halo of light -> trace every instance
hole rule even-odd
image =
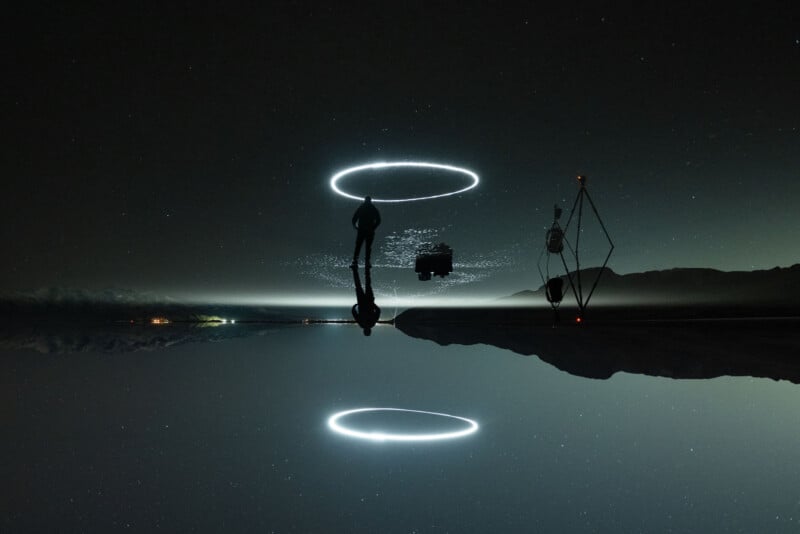
[[[447,440],[463,437],[475,433],[479,427],[478,423],[471,419],[443,413],[399,408],[377,407],[367,407],[341,411],[330,416],[327,422],[329,428],[335,432],[350,437],[377,442],[393,441],[398,442],[414,442]],[[431,433],[395,433],[379,431],[365,431],[355,430],[340,424],[339,420],[352,414],[377,411],[385,411],[415,413],[437,416],[454,419],[467,423],[467,427],[461,430],[449,432]]]
[[[423,168],[436,169],[463,174],[474,180],[467,187],[454,191],[436,195],[410,198],[394,199],[384,199],[372,198],[372,202],[392,203],[409,202],[436,199],[459,194],[474,188],[479,184],[479,176],[475,173],[467,169],[448,165],[425,162],[377,162],[348,168],[338,172],[331,177],[330,185],[334,192],[344,197],[363,201],[363,197],[353,195],[342,190],[338,186],[338,182],[346,176],[366,170],[370,170],[402,167]]]

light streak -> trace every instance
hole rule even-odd
[[[332,431],[350,437],[377,442],[385,442],[389,441],[400,442],[413,442],[436,441],[460,438],[477,432],[479,425],[473,420],[463,417],[448,414],[426,411],[397,408],[379,407],[367,407],[354,409],[338,412],[329,417],[327,424]],[[338,421],[352,414],[368,412],[382,412],[380,411],[414,413],[430,415],[454,419],[464,422],[467,426],[463,429],[455,431],[435,433],[398,433],[379,431],[358,430],[345,426]]]
[[[346,192],[339,188],[338,182],[343,178],[352,174],[367,170],[378,170],[390,168],[400,168],[405,167],[435,169],[462,174],[472,179],[472,183],[466,187],[458,190],[441,194],[421,197],[394,199],[386,199],[372,198],[372,202],[392,203],[409,202],[434,199],[459,194],[474,188],[479,184],[479,176],[470,170],[449,165],[425,162],[377,162],[348,168],[338,172],[331,177],[330,185],[334,192],[345,197],[357,200],[363,200],[364,196],[357,196]]]
[[[228,293],[199,293],[174,294],[174,298],[185,304],[202,305],[220,305],[289,308],[320,307],[345,308],[349,309],[355,302],[355,297],[349,292],[345,295],[332,295],[328,293],[291,294],[272,292],[259,293],[232,291]],[[499,299],[494,295],[489,294],[463,295],[418,295],[396,296],[389,294],[376,293],[376,301],[380,307],[404,309],[414,307],[449,308],[457,307],[470,308],[490,308],[541,307],[550,308],[544,296],[515,299]]]

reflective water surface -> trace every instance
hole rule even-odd
[[[606,381],[573,376],[539,359],[486,345],[446,345],[409,337],[390,326],[378,325],[368,338],[357,325],[283,326],[209,342],[166,343],[134,352],[89,350],[46,353],[6,347],[0,355],[3,490],[0,496],[4,532],[130,530],[288,532],[645,532],[797,531],[800,512],[800,386],[781,380],[721,377],[708,380],[678,380],[618,372]],[[369,406],[394,407],[451,414],[476,420],[480,431],[464,438],[432,443],[399,443],[356,440],[330,431],[326,419],[337,411]],[[402,431],[414,430],[415,420],[405,419]],[[436,426],[427,418],[419,424],[427,432]]]

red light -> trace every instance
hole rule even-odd
[[[577,324],[580,324],[582,321],[582,319],[579,315],[575,320]]]

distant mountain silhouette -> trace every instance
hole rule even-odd
[[[59,354],[81,352],[119,353],[154,350],[170,346],[188,343],[209,342],[264,334],[282,328],[301,325],[310,320],[309,315],[327,315],[322,309],[281,309],[256,306],[237,306],[210,304],[185,304],[151,294],[118,289],[95,291],[75,289],[49,288],[31,293],[18,293],[0,297],[0,350],[31,350],[46,354]],[[167,319],[168,324],[150,324],[154,318]]]
[[[153,317],[165,317],[174,322],[196,321],[211,316],[256,320],[270,320],[287,318],[284,311],[256,306],[238,306],[211,304],[186,304],[165,296],[122,289],[89,290],[73,288],[44,288],[36,291],[25,293],[20,292],[0,295],[0,319],[4,324],[37,322],[99,324],[134,321],[141,322]]]
[[[560,310],[561,321],[554,328],[553,313],[546,304],[543,290],[522,292],[502,300],[508,307],[477,309],[408,309],[395,318],[396,327],[410,336],[433,341],[441,345],[460,344],[464,345],[487,344],[528,356],[533,355],[566,372],[587,378],[606,379],[620,371],[662,377],[694,379],[727,376],[763,377],[800,383],[800,265],[787,268],[748,272],[722,272],[709,269],[676,269],[624,275],[605,272],[596,294],[605,306],[591,304],[581,325],[574,323],[576,308],[566,303]]]
[[[732,271],[728,272],[703,268],[680,268],[619,275],[606,267],[591,301],[600,304],[651,304],[655,305],[690,304],[742,304],[775,307],[793,306],[800,302],[800,263],[790,267],[751,271]],[[523,291],[507,298],[513,300],[535,300],[544,302],[545,295],[543,286],[535,291]],[[584,294],[588,292],[600,269],[591,268],[584,271],[582,275]],[[566,276],[562,276],[564,283],[564,302],[569,304],[573,299]]]
[[[0,332],[0,350],[31,350],[44,354],[64,354],[85,352],[118,353],[149,351],[190,343],[215,342],[231,339],[262,335],[291,326],[284,324],[266,324],[206,325],[172,324],[159,326],[136,324],[106,324],[92,327],[60,324],[37,324],[17,324],[12,328],[3,328]]]
[[[10,301],[30,305],[59,305],[92,303],[129,305],[146,303],[175,304],[175,300],[169,297],[151,292],[142,292],[129,289],[111,287],[98,290],[69,287],[43,287],[32,291],[7,293],[0,295],[0,301]]]

